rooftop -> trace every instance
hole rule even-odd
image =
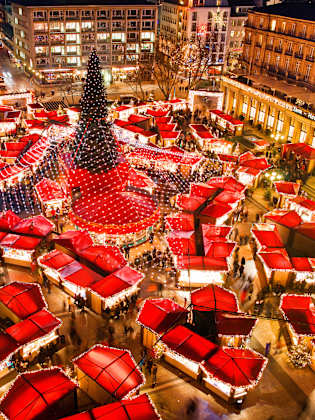
[[[156,2],[153,0],[107,0],[106,2],[103,0],[91,0],[93,1],[85,0],[74,0],[70,5],[68,0],[12,0],[12,4],[13,3],[24,6],[33,7],[43,7],[47,8],[48,7],[69,6],[73,7],[74,6],[111,6],[109,5],[118,6],[143,5],[151,6],[155,6]]]
[[[313,0],[305,2],[285,2],[263,7],[254,9],[254,11],[259,13],[263,13],[281,16],[297,19],[312,21],[315,21],[314,17],[315,15],[314,11],[315,5]]]

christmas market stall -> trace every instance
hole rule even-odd
[[[241,136],[243,132],[244,124],[245,123],[241,121],[234,118],[220,110],[210,110],[210,117],[213,124],[219,128],[219,129],[228,131],[231,135],[236,136]]]
[[[159,420],[161,419],[156,410],[151,400],[147,394],[143,394],[131,399],[125,399],[121,401],[101,406],[94,408],[87,412],[83,412],[63,419],[61,420],[112,420],[113,418],[116,420]]]
[[[301,218],[296,211],[293,211],[281,209],[276,209],[264,214],[264,221],[269,222],[271,221],[277,228],[277,230],[285,246],[292,246],[293,236],[293,229],[299,226],[302,222]]]
[[[200,367],[200,363],[208,358],[212,354],[218,350],[218,346],[205,338],[197,334],[185,326],[181,325],[178,325],[168,331],[162,336],[161,341],[166,347],[163,354],[165,361],[190,376],[195,380],[199,377],[201,372]]]
[[[206,360],[201,363],[201,368],[204,372],[203,383],[207,388],[215,393],[228,402],[236,402],[240,404],[244,401],[249,389],[254,388],[258,383],[267,364],[267,359],[258,353],[248,349],[225,347],[220,348]]]
[[[14,420],[27,420],[52,419],[70,414],[77,406],[76,392],[77,384],[68,377],[63,370],[57,367],[51,367],[53,368],[21,373],[15,380],[0,402],[0,411],[7,419]]]
[[[280,309],[283,315],[284,319],[288,321],[285,326],[289,334],[292,345],[305,347],[305,351],[308,351],[311,355],[311,366],[314,371],[315,369],[315,348],[314,344],[315,334],[315,311],[311,296],[285,294],[281,296]]]
[[[0,288],[0,315],[1,319],[8,318],[14,323],[17,323],[42,309],[48,308],[44,299],[39,285],[33,283],[13,282]]]
[[[26,267],[31,267],[33,260],[34,262],[36,251],[42,242],[42,238],[36,237],[25,236],[14,234],[8,233],[1,239],[0,243],[0,247],[3,251],[3,258],[6,263],[18,265]]]
[[[263,287],[270,283],[277,283],[285,286],[290,278],[293,271],[293,267],[289,256],[285,248],[267,248],[261,252],[257,253],[258,258],[255,259],[258,274],[262,287]]]
[[[284,181],[277,181],[273,183],[275,190],[277,199],[278,199],[277,207],[281,208],[286,206],[286,200],[289,198],[293,198],[297,196],[299,192],[300,186],[300,184],[292,182]]]
[[[309,175],[313,170],[315,166],[315,148],[303,142],[298,143],[287,143],[282,146],[282,156],[287,159],[292,161],[300,161],[305,164],[306,171]]]
[[[74,107],[70,107],[66,109],[66,112],[69,119],[69,123],[71,124],[75,124],[79,121],[81,110],[81,108],[76,106]]]
[[[85,392],[95,401],[100,404],[118,399],[119,400],[133,396],[138,389],[145,383],[145,379],[132,356],[129,350],[125,350],[101,345],[95,345],[86,352],[74,359],[73,361],[77,378],[80,388]]]
[[[154,299],[146,299],[143,304],[140,310],[137,318],[137,322],[141,327],[142,344],[146,347],[151,349],[157,343],[159,336],[178,324],[184,324],[186,321],[188,312],[186,309],[170,299],[162,298],[156,298]]]
[[[300,216],[303,222],[315,222],[315,201],[306,198],[301,196],[299,196],[290,199],[286,202],[288,210],[292,210],[297,212]]]
[[[58,211],[58,215],[63,215],[65,209],[65,205],[67,201],[67,197],[59,184],[55,181],[51,180],[47,178],[43,178],[40,182],[35,185],[35,189],[41,205],[42,210],[46,217],[50,217]]]

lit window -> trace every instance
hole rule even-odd
[[[276,27],[276,19],[274,19],[271,21],[271,25],[270,29],[271,31],[275,31]]]

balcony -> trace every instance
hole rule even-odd
[[[140,15],[131,15],[129,16],[128,14],[127,19],[131,20],[134,19],[140,19]]]
[[[138,27],[128,27],[127,30],[128,32],[132,32],[139,31],[140,30],[140,26],[136,26]]]
[[[275,52],[280,53],[282,53],[283,50],[282,47],[275,47]]]
[[[123,27],[112,27],[112,32],[125,32],[125,28]]]
[[[145,18],[145,20],[148,19],[154,19],[155,18],[154,15],[144,15],[146,16],[142,16],[143,21]]]
[[[293,51],[291,50],[286,50],[285,53],[285,55],[292,56],[293,55]]]
[[[118,16],[114,15],[112,17],[113,22],[115,20],[121,20],[125,19],[125,16],[123,15],[116,15]]]
[[[97,31],[102,32],[108,32],[110,31],[109,26],[99,26],[101,27],[97,27]]]
[[[251,45],[251,40],[249,39],[245,39],[244,43],[248,45]]]
[[[303,54],[299,53],[296,52],[294,55],[295,58],[303,59]]]
[[[314,56],[307,55],[305,58],[306,60],[310,62],[314,62]]]
[[[94,22],[94,15],[90,15],[92,16],[83,16],[82,15],[81,20],[93,20]]]
[[[273,45],[269,45],[271,44],[267,45],[266,44],[266,49],[272,51],[273,49]]]

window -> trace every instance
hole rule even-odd
[[[66,22],[66,31],[78,32],[79,30],[79,23],[77,22]],[[82,24],[83,26],[83,23]]]
[[[295,74],[298,75],[299,74],[300,64],[302,63],[298,62],[297,61],[295,68]]]
[[[82,31],[89,31],[93,30],[93,23],[91,22],[83,22],[82,21],[81,26]]]
[[[305,75],[305,80],[308,81],[309,79],[312,66],[309,64],[308,66],[307,64]]]
[[[280,62],[280,57],[278,54],[276,57],[275,67],[276,65],[276,70],[278,70]]]
[[[302,124],[300,136],[299,141],[301,142],[305,142],[306,140],[307,135],[306,126],[303,124]]]
[[[303,54],[303,45],[300,45],[299,47],[299,51],[298,52],[301,57]]]
[[[67,10],[66,13],[66,17],[71,18],[78,18],[78,12],[74,10]]]
[[[284,116],[282,112],[279,112],[278,116],[278,120],[276,130],[277,132],[281,133],[283,129],[284,121]]]
[[[41,19],[45,17],[45,13],[42,11],[37,11],[33,12],[33,18],[36,19]]]
[[[289,69],[290,63],[290,59],[286,59],[285,64],[285,71],[287,72]]]
[[[67,46],[67,55],[68,53],[73,54],[77,54],[78,52],[77,47],[75,46]]]
[[[304,25],[302,31],[301,35],[303,36],[301,37],[305,37],[306,33],[306,25]]]
[[[18,13],[21,17],[23,15],[23,11],[22,8],[20,8],[18,9]]]
[[[34,29],[35,33],[37,31],[45,31],[46,33],[47,29],[47,23],[34,23]]]
[[[211,20],[212,18],[213,17],[212,12],[208,12],[208,20]]]
[[[291,33],[292,35],[295,34],[296,28],[296,24],[294,23],[292,23],[291,28]]]
[[[141,35],[141,40],[147,40],[153,42],[154,42],[154,33],[152,32],[142,32]]]
[[[154,14],[153,10],[149,9],[146,9],[142,11],[142,16],[148,16],[146,17],[150,16],[153,16]]]
[[[288,45],[288,52],[292,52],[293,47],[293,43],[291,42],[289,42]]]
[[[262,18],[260,18],[259,24],[259,28],[262,28],[263,27],[264,19]]]
[[[193,12],[192,15],[192,21],[196,21],[197,19],[197,12]]]
[[[113,33],[112,36],[112,41],[116,41],[125,42],[125,35],[124,33],[120,33],[116,32],[118,33]]]
[[[108,33],[101,33],[97,34],[97,40],[100,41],[109,41],[110,39],[110,34]]]
[[[276,27],[276,19],[273,19],[271,22],[270,30],[273,31],[275,31]]]
[[[266,64],[269,65],[271,56],[269,52],[266,57]]]
[[[76,42],[77,40],[77,35],[75,34],[67,34],[66,37],[66,41],[71,42]]]
[[[309,51],[309,57],[312,58],[314,54],[314,47],[311,47]]]
[[[256,51],[256,59],[255,57],[256,61],[259,61],[260,55],[260,51],[258,48]]]
[[[80,57],[67,57],[67,64],[70,65],[80,65]]]
[[[282,22],[281,26],[281,30],[284,34],[285,32],[286,26],[286,22]]]
[[[50,18],[53,19],[58,19],[63,18],[63,11],[50,11],[49,14]]]
[[[110,11],[108,10],[98,10],[97,13],[97,17],[100,18],[109,18]]]
[[[191,30],[192,32],[196,32],[196,22],[192,22]]]

